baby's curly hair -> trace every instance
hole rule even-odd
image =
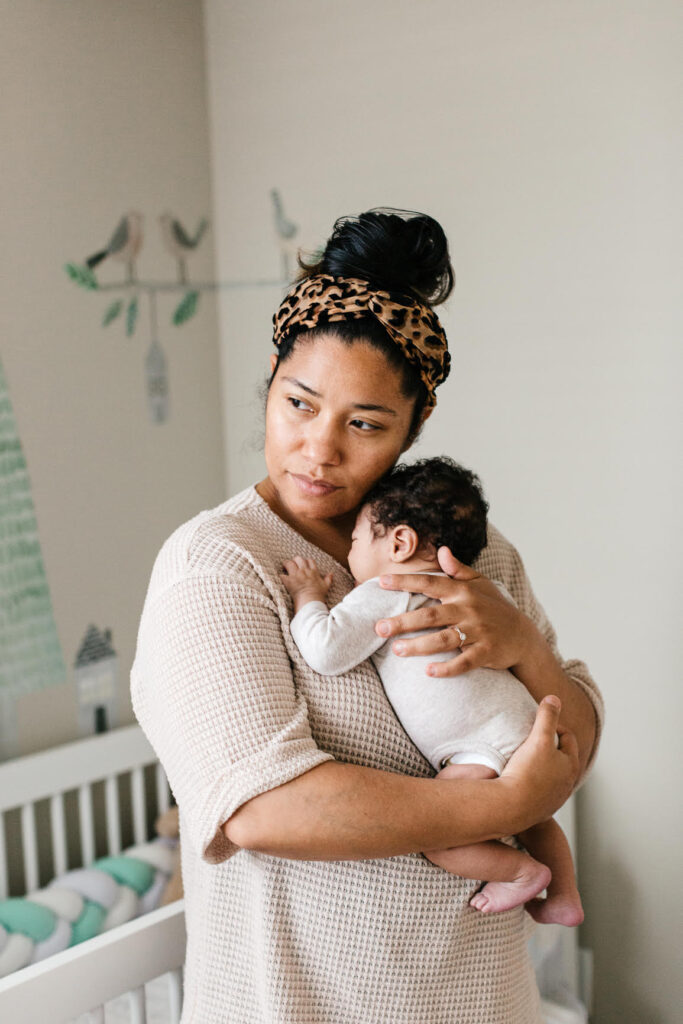
[[[415,463],[396,465],[376,483],[367,495],[364,502],[375,535],[382,535],[392,527],[405,524],[416,531],[421,546],[431,544],[436,548],[446,544],[458,559],[469,566],[487,544],[487,514],[489,506],[484,496],[480,479],[473,473],[446,456],[419,460]]]

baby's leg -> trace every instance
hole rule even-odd
[[[450,872],[466,878],[487,880],[487,884],[471,898],[470,905],[485,913],[501,912],[525,904],[547,887],[550,881],[550,870],[523,851],[517,850],[497,841],[487,841],[480,843],[440,850],[422,851],[429,860]],[[496,778],[496,771],[482,765],[448,765],[436,777],[441,778]]]
[[[582,923],[584,916],[580,897],[576,884],[571,851],[563,831],[553,818],[530,828],[520,834],[519,838],[531,855],[538,858],[549,866],[552,874],[552,880],[548,886],[546,899],[532,899],[527,905],[527,910],[538,923],[557,923],[569,926],[576,926]]]

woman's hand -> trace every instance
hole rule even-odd
[[[393,651],[401,655],[425,655],[450,651],[457,652],[451,660],[432,663],[427,670],[429,675],[441,677],[456,676],[475,667],[507,669],[521,662],[534,642],[538,642],[536,626],[518,608],[505,598],[491,580],[458,561],[446,546],[438,549],[439,564],[450,578],[419,574],[396,574],[380,577],[382,588],[422,593],[439,600],[441,604],[424,607],[378,622],[375,628],[378,635],[388,637],[407,632],[429,629],[437,631],[394,643]]]
[[[517,832],[550,818],[568,799],[578,779],[580,767],[577,742],[573,733],[558,725],[561,703],[558,697],[551,695],[543,698],[539,706],[534,724],[528,737],[513,754],[500,776],[500,781],[511,787],[511,797],[521,816]],[[556,746],[556,733],[559,739]]]

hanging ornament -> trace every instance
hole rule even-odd
[[[165,422],[168,416],[168,385],[167,362],[165,355],[158,341],[155,339],[151,342],[145,360],[148,407],[152,422],[159,423]]]
[[[158,293],[182,292],[183,296],[172,311],[171,322],[176,326],[182,326],[197,314],[201,292],[224,288],[235,289],[288,285],[292,260],[296,261],[298,226],[285,216],[281,195],[277,189],[271,189],[271,196],[276,234],[281,254],[282,277],[275,279],[262,279],[194,282],[189,280],[186,261],[197,252],[210,222],[202,217],[193,235],[168,211],[159,217],[163,245],[177,263],[177,281],[161,281],[139,280],[135,266],[144,241],[143,214],[131,209],[120,218],[106,245],[91,254],[82,263],[70,262],[63,267],[73,283],[90,292],[124,292],[124,297],[115,299],[106,307],[101,324],[106,328],[116,320],[123,321],[127,338],[136,332],[142,297],[148,296],[151,321],[151,343],[145,358],[146,393],[149,412],[153,423],[165,423],[169,414],[168,396],[169,390],[167,359],[158,340],[156,305]],[[105,261],[125,267],[125,278],[118,282],[99,284],[94,269]]]

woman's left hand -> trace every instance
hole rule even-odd
[[[421,593],[439,600],[441,604],[427,606],[379,621],[374,628],[379,636],[390,637],[407,632],[429,629],[437,631],[395,642],[392,649],[399,655],[426,655],[448,651],[458,652],[451,660],[433,662],[427,669],[429,675],[440,677],[456,676],[475,667],[502,669],[511,668],[521,662],[540,635],[532,621],[507,599],[489,579],[457,560],[446,546],[438,550],[439,564],[448,577],[420,574],[394,574],[380,577],[382,588]]]

